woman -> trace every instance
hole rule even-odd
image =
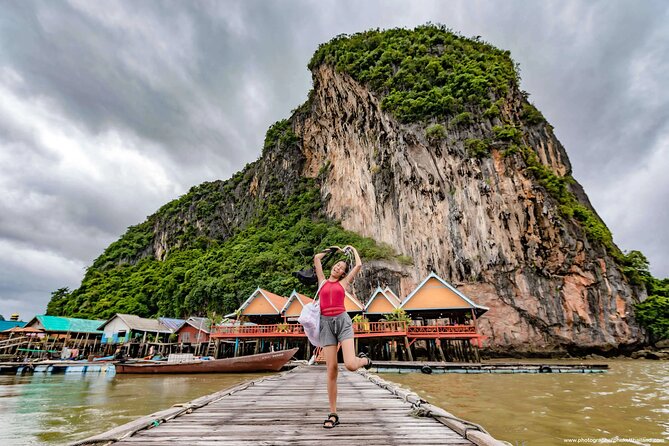
[[[355,257],[355,265],[349,273],[346,261],[338,261],[332,268],[329,278],[326,281],[320,260],[328,253],[324,252],[317,254],[314,258],[314,264],[320,288],[318,295],[320,302],[320,327],[319,340],[325,356],[328,377],[327,386],[330,411],[328,417],[323,423],[323,428],[332,428],[339,424],[339,418],[336,412],[338,362],[337,357],[337,344],[341,342],[344,362],[347,369],[353,372],[361,367],[369,369],[373,362],[363,353],[355,357],[354,336],[351,319],[346,311],[345,304],[345,294],[356,274],[360,271],[362,264],[357,250],[351,246],[346,246],[342,252],[352,252]],[[342,251],[338,246],[333,248]]]

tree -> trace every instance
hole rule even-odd
[[[405,310],[401,308],[397,308],[390,313],[385,316],[386,321],[397,321],[402,322],[402,321],[406,322],[410,322],[411,320],[410,316],[407,314]]]
[[[623,264],[622,269],[625,275],[630,281],[633,284],[638,285],[645,284],[648,289],[649,282],[652,278],[649,268],[649,263],[644,254],[637,250],[633,250],[628,253],[624,254],[622,264]],[[648,294],[652,294],[652,290],[648,290]]]
[[[669,297],[665,296],[653,295],[648,297],[645,301],[635,306],[636,310],[636,317],[642,325],[648,329],[652,337],[658,340],[665,339],[669,339]]]
[[[68,287],[62,287],[51,293],[51,299],[47,306],[47,315],[61,315],[65,313],[65,306],[71,295]]]

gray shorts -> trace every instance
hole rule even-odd
[[[344,340],[354,338],[354,333],[351,319],[347,312],[344,312],[336,316],[328,316],[320,315],[320,322],[319,339],[321,347],[324,347],[330,345],[336,345]]]

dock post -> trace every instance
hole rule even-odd
[[[452,341],[453,350],[453,354],[455,361],[459,362],[463,361],[462,360],[460,349],[460,341],[456,339]]]
[[[442,349],[441,343],[441,339],[439,338],[438,338],[434,340],[437,347],[438,355],[441,361],[442,361],[446,362],[446,358]]]
[[[411,350],[411,346],[409,343],[408,338],[406,335],[404,338],[404,343],[407,354],[408,359],[409,361],[413,361],[413,356]]]

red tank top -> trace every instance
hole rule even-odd
[[[319,293],[320,307],[321,314],[325,316],[336,316],[346,311],[344,302],[345,296],[345,290],[339,281],[333,282],[326,280],[322,286]]]

